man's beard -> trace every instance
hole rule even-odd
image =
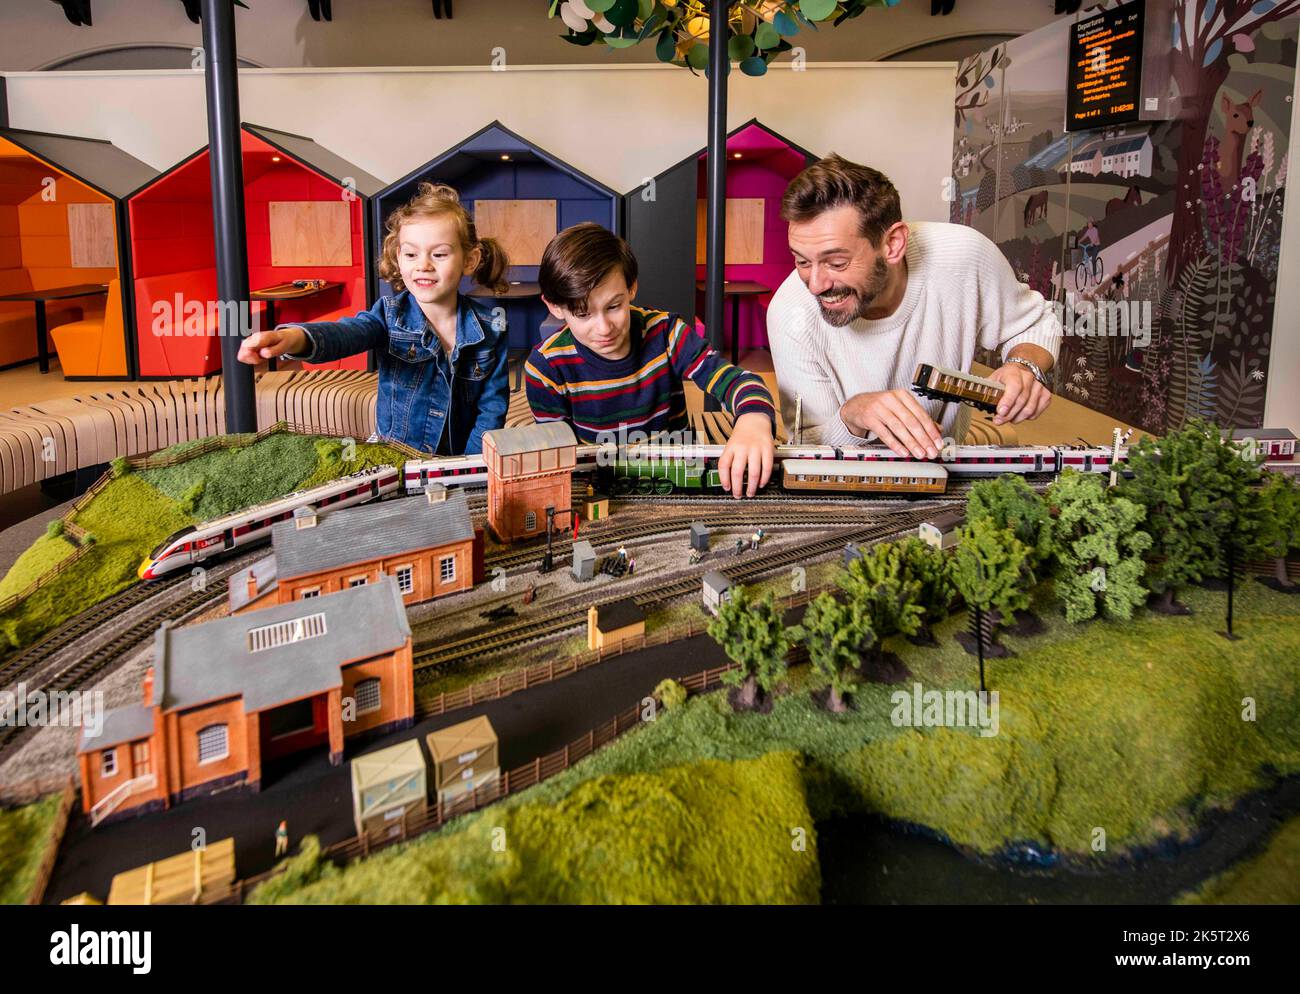
[[[821,302],[821,294],[817,297],[823,320],[835,327],[843,327],[864,316],[876,299],[886,288],[888,281],[888,267],[883,258],[878,256],[872,271],[865,285],[856,287],[842,285],[833,289],[837,291],[846,289],[857,301],[857,307],[849,310],[830,312]]]

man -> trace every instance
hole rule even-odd
[[[1007,387],[992,423],[1017,423],[1040,416],[1052,400],[1044,377],[1056,359],[1062,326],[1042,296],[1017,281],[1009,264],[992,242],[969,227],[939,222],[903,223],[897,190],[882,173],[832,155],[803,170],[790,184],[782,200],[782,216],[789,224],[788,242],[797,266],[775,293],[767,313],[767,328],[786,423],[792,425],[796,399],[802,397],[803,438],[841,447],[878,441],[898,453],[937,459],[945,436],[954,437],[960,405],[919,398],[909,388],[918,362],[970,370],[977,346],[1000,351],[1004,363],[990,376]]]

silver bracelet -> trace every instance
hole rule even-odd
[[[1030,360],[1020,357],[1009,357],[1004,361],[1008,364],[1016,364],[1021,365],[1028,369],[1038,383],[1045,387],[1049,385],[1043,372],[1037,364]]]

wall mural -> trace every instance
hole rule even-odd
[[[1174,78],[1183,109],[1178,120],[1067,134],[1063,132],[1069,21],[1064,20],[962,60],[957,75],[951,221],[973,226],[997,243],[1022,280],[1055,302],[1067,332],[1054,375],[1057,394],[1154,433],[1174,429],[1195,415],[1238,427],[1262,426],[1286,181],[1300,0],[1181,0],[1175,3]]]

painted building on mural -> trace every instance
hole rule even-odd
[[[309,507],[299,509],[291,520],[277,523],[272,530],[273,554],[233,575],[229,581],[229,606],[232,614],[313,598],[344,589],[377,583],[385,575],[393,576],[407,606],[469,589],[483,578],[483,536],[473,528],[464,491],[431,484],[423,496],[391,500],[333,512],[321,512]]]
[[[111,815],[162,807],[236,784],[259,789],[264,763],[303,750],[324,749],[333,765],[341,763],[346,739],[410,726],[414,716],[411,632],[396,577],[386,576],[379,582],[181,628],[164,624],[155,636],[153,664],[145,677],[141,703],[109,711],[97,736],[83,734],[79,747],[83,808],[94,824]]]

